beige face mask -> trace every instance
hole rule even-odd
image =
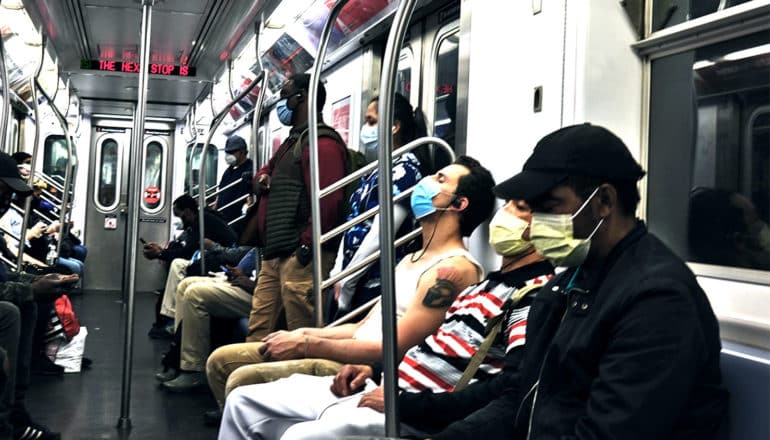
[[[530,227],[530,240],[538,252],[555,266],[568,267],[576,267],[583,263],[589,252],[591,239],[598,230],[605,219],[601,219],[588,238],[583,239],[575,238],[573,228],[573,220],[583,210],[598,191],[598,186],[574,214],[556,214],[534,213]]]
[[[498,254],[502,256],[513,256],[522,254],[532,248],[532,243],[524,239],[523,235],[529,225],[529,223],[512,214],[501,208],[497,212],[491,221],[489,227],[489,243]]]

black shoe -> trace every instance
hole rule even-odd
[[[81,369],[90,369],[93,363],[93,362],[90,358],[84,357],[83,356],[81,363]]]
[[[167,326],[164,324],[159,324],[155,323],[148,332],[148,336],[152,339],[172,339],[174,335],[173,332],[169,332]]]
[[[13,440],[61,440],[61,435],[57,432],[50,431],[46,426],[33,422],[25,409],[20,413],[16,413],[11,416],[11,421],[13,425]]]
[[[222,411],[219,409],[215,409],[207,411],[203,414],[204,425],[212,427],[216,427],[220,426],[222,417]]]
[[[32,374],[38,375],[49,376],[64,376],[64,367],[57,365],[50,360],[46,355],[42,355],[37,357],[32,361],[30,370]]]

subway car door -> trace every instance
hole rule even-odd
[[[130,163],[131,121],[99,121],[93,123],[88,190],[89,196],[86,218],[86,244],[89,254],[84,283],[85,288],[91,290],[120,291],[126,271],[128,232],[128,197]],[[142,182],[140,195],[139,236],[146,241],[164,244],[168,239],[168,222],[171,216],[170,183],[170,159],[173,155],[173,127],[164,124],[147,122],[139,174]],[[150,261],[143,258],[139,249],[137,272],[137,291],[147,291],[162,288],[165,281],[165,270],[159,261]]]
[[[90,155],[89,159],[88,196],[86,215],[86,225],[85,244],[89,250],[88,261],[85,267],[84,289],[116,291],[121,289],[124,266],[124,253],[127,229],[126,193],[128,186],[128,162],[131,137],[131,121],[118,121],[94,120],[92,126]]]

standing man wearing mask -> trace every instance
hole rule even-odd
[[[319,83],[316,109],[308,110],[308,94],[310,75],[297,73],[282,88],[276,110],[280,123],[292,127],[289,137],[284,141],[267,164],[254,177],[254,192],[259,198],[256,210],[256,243],[262,247],[262,262],[253,299],[249,322],[247,342],[258,341],[276,329],[279,313],[283,309],[289,330],[313,325],[314,302],[312,297],[313,275],[311,246],[313,237],[310,203],[310,167],[308,141],[308,111],[316,111],[320,114],[326,99],[325,87]],[[337,132],[319,121],[318,155],[320,188],[325,188],[345,176],[346,146]],[[321,199],[320,204],[322,234],[343,223],[344,190],[340,189]],[[323,243],[321,256],[322,272],[325,276],[332,267],[339,238]]]
[[[247,201],[242,197],[250,193],[251,179],[253,172],[253,162],[248,157],[248,151],[246,143],[240,136],[234,135],[228,138],[225,147],[225,160],[228,166],[224,172],[219,183],[219,189],[226,188],[220,192],[213,205],[213,209],[219,209],[226,222],[230,223],[242,216],[242,207]],[[242,231],[243,220],[230,224],[239,236]]]
[[[634,216],[639,197],[636,183],[645,174],[619,138],[602,127],[584,124],[559,129],[541,140],[519,174],[495,187],[498,197],[527,200],[533,212],[529,236],[536,250],[555,265],[567,268],[540,291],[529,312],[524,357],[507,393],[464,421],[452,425],[432,439],[468,438],[468,433],[480,438],[585,439],[713,439],[726,415],[727,394],[721,385],[719,328],[707,299],[689,268]]]

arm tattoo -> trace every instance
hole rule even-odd
[[[440,268],[437,272],[437,276],[435,284],[428,289],[423,300],[423,306],[430,308],[445,308],[451,305],[458,293],[458,289],[452,278],[456,278],[458,274],[454,268]]]

